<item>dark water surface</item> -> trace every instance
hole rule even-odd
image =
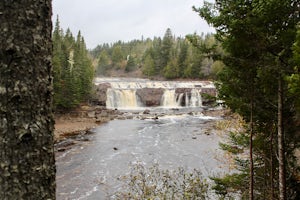
[[[213,130],[213,126],[219,118],[205,117],[201,115],[192,115],[182,114],[180,115],[167,115],[156,120],[151,119],[145,120],[132,119],[130,120],[114,120],[100,126],[94,130],[95,133],[89,136],[89,141],[81,142],[75,145],[69,150],[57,153],[56,157],[57,171],[57,200],[68,199],[110,199],[109,195],[120,188],[120,183],[117,179],[122,176],[128,174],[132,165],[136,163],[141,163],[147,166],[151,166],[157,162],[161,168],[171,170],[180,167],[187,169],[191,169],[196,168],[201,170],[204,176],[211,175],[217,173],[224,172],[223,163],[217,159],[223,153],[217,148],[220,138]]]

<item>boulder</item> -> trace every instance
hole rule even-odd
[[[147,110],[144,110],[143,114],[150,114],[150,110],[149,109],[145,109]]]

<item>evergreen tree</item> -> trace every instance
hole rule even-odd
[[[121,63],[123,59],[124,61],[124,55],[122,51],[122,49],[120,45],[115,45],[112,50],[112,63],[115,67],[120,68],[121,68]]]
[[[151,55],[152,54],[148,54],[144,60],[144,64],[142,70],[143,74],[144,74],[149,77],[152,76],[154,76],[156,72],[155,69],[155,64],[154,60]]]
[[[152,53],[151,51],[151,56],[154,60],[155,64],[155,73],[156,75],[161,74],[163,68],[161,52],[162,46],[162,41],[160,37],[156,38],[154,38],[153,42]]]
[[[171,53],[173,45],[173,36],[170,28],[168,28],[165,33],[162,41],[160,57],[161,62],[160,63],[160,70],[163,70],[167,65],[170,60],[171,56]]]
[[[296,38],[295,43],[294,43],[292,48],[293,52],[293,57],[294,71],[291,75],[287,77],[288,83],[289,92],[292,97],[295,98],[295,103],[297,115],[297,120],[300,121],[300,24],[298,24],[298,26]]]
[[[194,9],[211,24],[217,28],[217,38],[222,42],[223,46],[227,53],[222,59],[225,65],[224,69],[221,75],[220,93],[230,107],[235,111],[239,112],[250,124],[248,129],[250,154],[249,161],[249,199],[263,198],[261,199],[276,198],[276,184],[279,188],[279,199],[293,199],[298,195],[294,193],[296,188],[293,181],[294,161],[291,153],[299,141],[294,136],[294,125],[293,115],[294,99],[285,96],[287,88],[286,83],[283,78],[291,72],[291,66],[288,64],[291,57],[291,46],[295,37],[295,24],[299,19],[298,9],[300,5],[295,1],[290,0],[282,2],[278,0],[258,1],[228,1],[216,1],[215,5],[206,2],[202,9]],[[275,154],[273,145],[277,144],[277,150],[279,157],[278,162],[275,162]],[[279,169],[277,178],[273,176],[275,173],[273,169],[276,163]],[[276,144],[273,135],[277,128],[278,140]],[[288,182],[289,193],[287,195],[286,184],[286,177],[289,177]],[[265,180],[270,180],[261,182],[260,175],[265,176]],[[246,188],[240,188],[247,196]],[[283,138],[286,138],[286,146]],[[255,130],[255,135],[252,139],[252,137]],[[291,167],[286,171],[287,166]],[[255,181],[255,189],[253,178]]]
[[[135,59],[134,57],[129,55],[128,58],[129,56],[125,69],[126,72],[130,72],[134,70],[136,68],[136,64]]]
[[[184,41],[179,41],[179,47],[178,64],[178,73],[180,77],[183,77],[185,66],[186,68],[187,62],[188,52],[189,46],[186,40],[182,40]]]
[[[53,34],[53,58],[52,56],[54,71],[54,102],[55,108],[60,109],[68,109],[76,107],[80,102],[87,100],[86,98],[88,97],[92,88],[94,73],[94,69],[92,65],[91,59],[89,58],[84,39],[79,31],[75,40],[69,28],[64,35],[64,33],[59,26],[59,21],[57,17],[55,28]]]
[[[177,60],[175,59],[171,59],[168,63],[166,67],[164,69],[164,77],[168,79],[172,79],[180,77],[179,76],[179,68],[177,62]]]
[[[97,71],[96,70],[97,75],[107,75],[107,72],[110,67],[110,59],[108,54],[106,50],[102,50],[99,56]]]

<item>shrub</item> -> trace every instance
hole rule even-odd
[[[199,200],[206,199],[208,195],[208,184],[204,178],[203,180],[202,174],[199,170],[195,169],[190,172],[188,172],[182,168],[172,171],[160,169],[158,164],[155,164],[147,169],[143,164],[139,163],[132,166],[130,174],[119,179],[124,182],[123,187],[114,195],[116,199],[125,199],[123,200],[132,199],[140,200],[143,199],[153,199],[157,200],[164,199],[187,199],[185,200],[193,199],[197,199]]]

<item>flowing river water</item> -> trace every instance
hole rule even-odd
[[[67,151],[56,153],[57,177],[57,200],[74,199],[89,199],[94,200],[109,199],[113,199],[113,193],[121,189],[122,183],[119,178],[130,173],[130,169],[134,164],[139,163],[145,166],[151,166],[158,163],[160,167],[164,169],[175,170],[179,167],[189,170],[198,169],[202,172],[204,177],[219,174],[228,170],[222,156],[223,152],[218,148],[218,144],[222,138],[214,129],[215,124],[221,119],[220,117],[204,116],[202,113],[202,107],[192,108],[168,109],[150,109],[151,115],[160,117],[139,119],[142,112],[127,112],[127,115],[133,115],[132,119],[120,120],[114,120],[104,124],[92,130],[94,133],[89,135],[86,141],[79,142]]]

